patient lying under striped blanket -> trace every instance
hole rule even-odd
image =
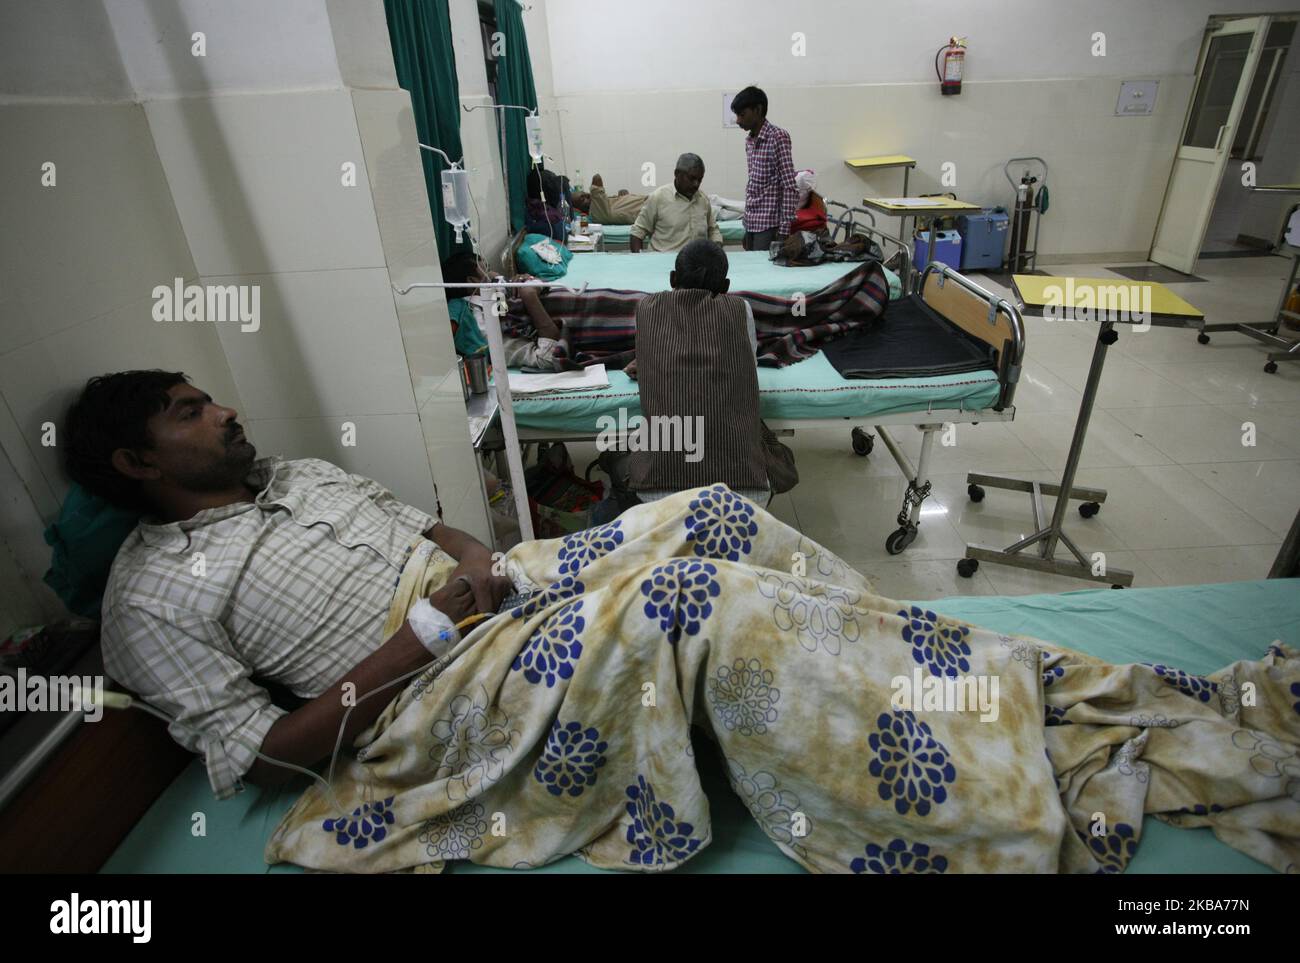
[[[790,298],[745,291],[729,292],[749,302],[756,322],[759,364],[780,367],[811,357],[826,340],[857,330],[881,317],[890,297],[887,277],[879,261],[865,261],[853,270],[804,298]],[[648,295],[644,292],[609,289],[590,289],[582,293],[552,288],[540,300],[549,316],[563,320],[563,336],[554,356],[570,367],[580,367],[600,363],[612,368],[622,368],[634,358],[636,305]],[[511,301],[509,312],[502,319],[503,330],[508,337],[524,339],[537,335],[524,304]]]
[[[336,871],[440,870],[449,859],[506,867],[539,866],[569,853],[607,869],[666,870],[682,864],[710,843],[710,819],[691,744],[693,725],[712,739],[736,788],[760,776],[770,792],[746,797],[754,818],[782,851],[808,869],[831,872],[1114,872],[1123,870],[1139,845],[1144,812],[1183,826],[1210,826],[1222,841],[1280,870],[1300,867],[1299,653],[1279,644],[1261,661],[1240,661],[1206,678],[1161,665],[1112,665],[1044,642],[1002,635],[877,596],[863,577],[830,552],[724,487],[712,485],[632,509],[608,525],[556,540],[527,542],[506,556],[510,578],[530,599],[485,623],[401,692],[338,764],[330,798],[314,786],[288,812],[267,844],[266,860]],[[399,626],[409,604],[431,589],[426,553],[411,553],[388,623]]]

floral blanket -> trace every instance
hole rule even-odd
[[[691,726],[702,727],[721,753],[731,782],[763,829],[783,852],[810,870],[833,872],[1113,872],[1123,870],[1140,844],[1144,812],[1183,826],[1210,826],[1221,840],[1280,870],[1300,868],[1300,653],[1277,644],[1259,661],[1240,661],[1206,678],[1161,665],[1112,665],[1047,643],[1002,635],[873,595],[867,581],[834,555],[721,485],[634,508],[608,525],[559,539],[524,543],[506,558],[515,586],[536,592],[519,606],[485,623],[399,694],[338,764],[331,795],[314,786],[286,814],[267,845],[266,858],[331,871],[439,871],[448,859],[516,868],[538,866],[571,853],[602,869],[666,870],[679,865],[710,843],[710,816],[692,750]],[[426,589],[430,552],[416,552],[402,577],[393,618]]]

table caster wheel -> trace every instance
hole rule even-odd
[[[1197,336],[1197,342],[1202,345],[1210,343],[1210,336],[1204,333],[1199,333]]]
[[[985,496],[985,490],[979,485],[972,484],[968,486],[968,495],[971,501],[976,502],[981,502]]]
[[[855,453],[860,456],[868,456],[872,451],[874,447],[874,436],[864,431],[860,428],[856,427],[852,429],[851,436],[852,447]]]
[[[1271,374],[1276,372],[1278,369],[1277,363],[1273,361],[1270,361],[1265,364],[1264,371]]]
[[[1079,514],[1086,519],[1093,517],[1100,511],[1100,504],[1097,502],[1083,502],[1078,507]]]
[[[1125,588],[1125,585],[1115,584],[1110,587],[1114,590],[1121,590]]]
[[[978,569],[979,565],[978,559],[969,558],[965,558],[957,561],[957,571],[960,576],[964,578],[971,578]]]
[[[889,535],[885,544],[887,552],[892,555],[900,554],[905,549],[916,539],[917,529],[915,525],[901,527]]]

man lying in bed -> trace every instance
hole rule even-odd
[[[243,778],[261,784],[279,784],[292,773],[256,759],[250,745],[275,758],[309,767],[330,755],[348,701],[427,664],[442,647],[428,627],[442,617],[451,624],[479,612],[495,612],[511,585],[491,572],[491,551],[468,535],[399,500],[377,483],[316,459],[257,458],[232,408],[220,406],[178,372],[132,371],[92,379],[68,413],[65,437],[68,474],[83,487],[117,504],[146,512],[116,557],[104,597],[102,639],[105,666],[112,677],[184,724],[170,731],[184,747],[205,754],[212,789],[221,798],[233,794]],[[385,642],[381,631],[410,545],[422,533],[446,554],[447,582]],[[350,740],[377,717],[391,697],[379,696],[355,704],[344,734]],[[290,713],[277,707],[259,681],[278,684],[307,702]]]
[[[514,289],[536,333],[534,337],[526,338],[503,334],[503,343],[508,367],[540,371],[562,371],[565,365],[555,357],[562,333],[561,323],[553,319],[541,302],[542,286]],[[486,347],[486,313],[495,310],[494,298],[484,294],[483,290],[448,289],[448,303],[452,318],[456,325],[456,344],[458,352],[465,355]],[[442,271],[445,283],[466,284],[492,280],[479,257],[469,251],[453,256],[443,263]],[[513,281],[537,280],[527,275],[518,275]]]

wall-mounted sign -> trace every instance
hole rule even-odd
[[[1123,81],[1121,87],[1115,111],[1115,116],[1143,116],[1153,113],[1158,87],[1158,81]]]
[[[723,123],[723,128],[737,128],[738,126],[734,113],[731,110],[730,105],[735,96],[735,92],[723,92],[722,97]]]

